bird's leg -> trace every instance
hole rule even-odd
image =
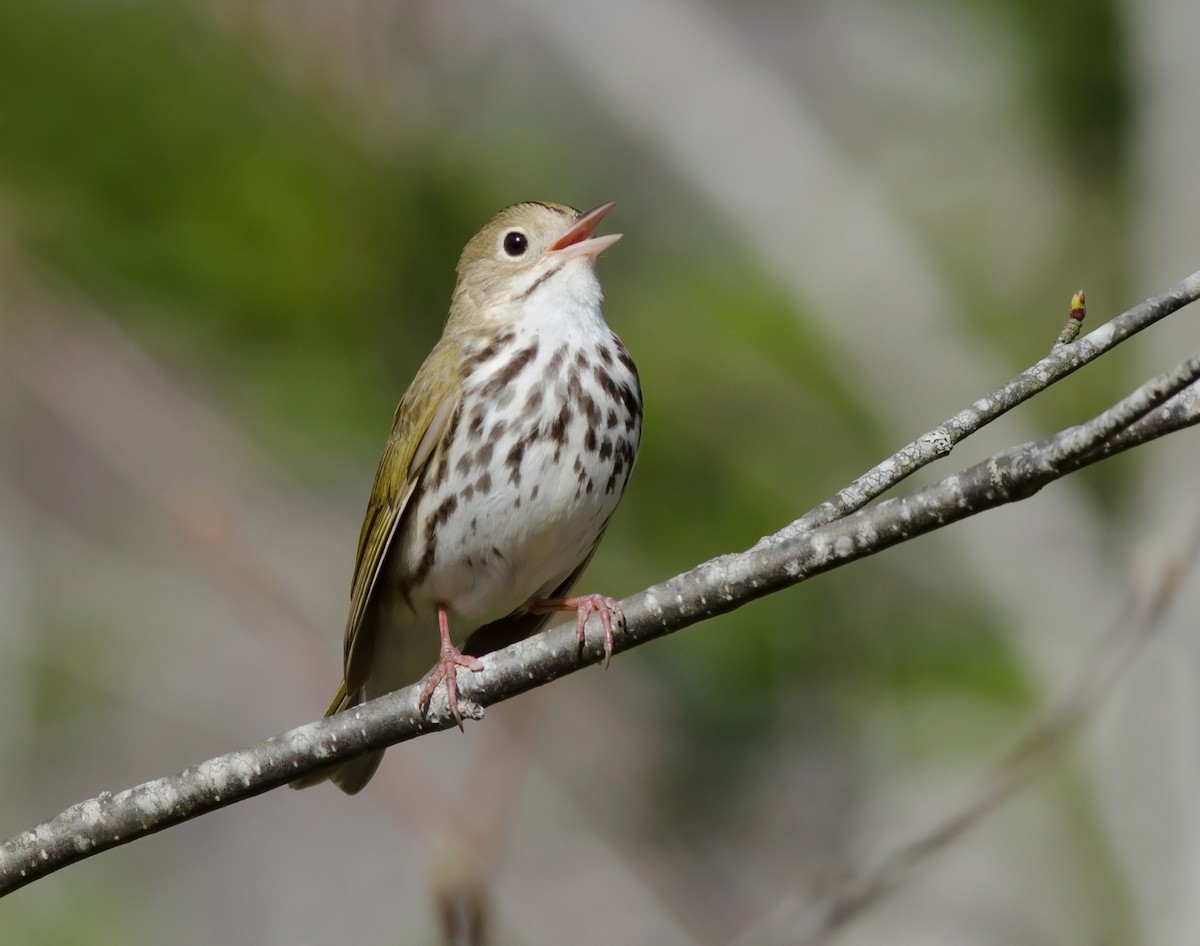
[[[445,681],[447,698],[450,711],[461,731],[464,727],[458,709],[456,672],[458,666],[463,666],[474,672],[481,672],[484,668],[483,663],[476,657],[465,655],[454,645],[450,637],[448,617],[445,605],[438,604],[438,616],[441,645],[439,658],[421,694],[419,705],[423,712],[427,713],[433,693],[441,682]]]
[[[597,594],[560,598],[536,598],[531,601],[530,608],[535,613],[546,613],[556,611],[575,611],[577,615],[577,634],[580,651],[585,643],[585,625],[588,617],[592,612],[599,615],[604,634],[604,666],[607,670],[613,650],[614,642],[612,619],[614,615],[619,622],[624,623],[624,616],[619,601],[614,598]]]

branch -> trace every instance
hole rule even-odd
[[[1141,386],[1112,408],[1087,423],[1002,452],[966,470],[904,496],[861,509],[866,502],[919,467],[948,452],[961,439],[1130,336],[1200,296],[1200,272],[1175,287],[1120,316],[1076,342],[1063,347],[884,462],[817,509],[742,553],[720,556],[623,601],[626,625],[616,630],[613,652],[620,652],[736,608],[765,595],[989,509],[1030,497],[1050,482],[1112,454],[1200,422],[1200,399],[1194,386],[1200,374],[1200,356]],[[310,723],[258,744],[114,794],[105,792],[0,845],[0,896],[84,858],[267,791],[319,767],[455,725],[447,712],[423,716],[418,707],[420,683],[329,718]],[[460,709],[478,719],[483,709],[604,659],[597,626],[590,626],[589,644],[580,653],[573,626],[560,626],[487,656],[483,672],[466,674],[460,679]]]
[[[908,444],[783,530],[803,531],[856,511],[921,468],[949,454],[959,442],[1138,333],[1200,298],[1200,272],[1195,272],[1169,289],[1124,312],[1072,344],[1056,344],[1049,355]],[[1082,290],[1076,295],[1082,305]],[[1078,309],[1073,298],[1072,313]]]

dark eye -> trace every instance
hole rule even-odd
[[[505,236],[503,242],[504,251],[511,257],[517,257],[523,255],[528,247],[528,240],[525,234],[519,231],[514,230],[508,232]]]

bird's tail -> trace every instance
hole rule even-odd
[[[347,795],[355,795],[365,787],[377,770],[385,750],[377,750],[360,755],[343,762],[332,764],[303,775],[289,783],[293,789],[304,789],[330,780]],[[351,708],[362,701],[360,692],[352,696],[347,693],[344,680],[324,714],[328,717]]]

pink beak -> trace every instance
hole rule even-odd
[[[547,252],[555,252],[570,257],[581,256],[593,259],[621,238],[621,234],[613,234],[596,237],[591,236],[599,222],[614,207],[614,202],[606,202],[583,214],[565,233],[548,248]]]

